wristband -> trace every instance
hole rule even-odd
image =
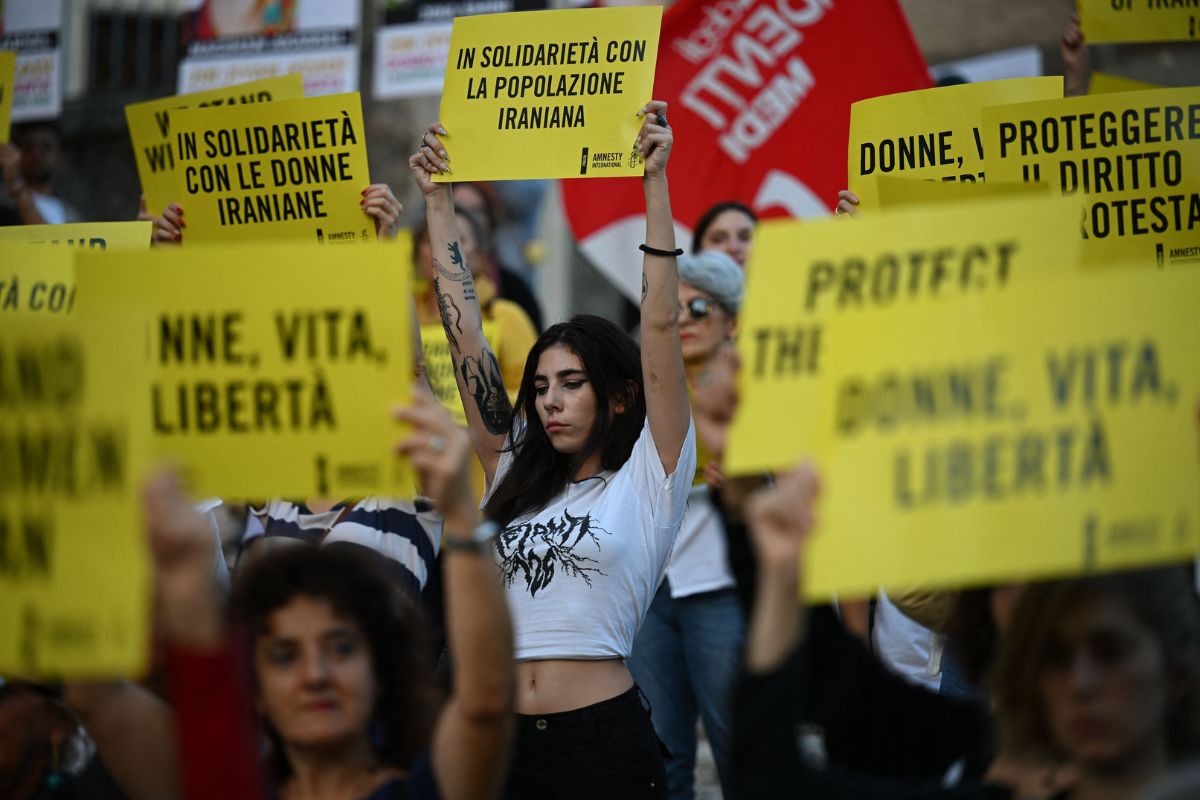
[[[677,257],[684,254],[684,249],[678,248],[673,251],[659,249],[651,247],[645,244],[641,244],[638,249],[647,254],[662,257]]]
[[[492,541],[499,531],[499,526],[494,521],[485,521],[476,527],[469,537],[446,536],[444,527],[441,543],[444,550],[452,552],[461,552],[479,554],[485,553],[491,549]]]

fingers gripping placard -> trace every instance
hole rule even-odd
[[[97,392],[96,378],[107,367],[81,327],[63,316],[4,316],[0,316],[0,673],[25,676],[68,677],[104,677],[139,674],[146,659],[150,592],[138,500],[138,485],[144,469],[144,437],[139,437],[140,396],[105,402]]]
[[[98,378],[112,395],[144,390],[150,406],[145,423],[152,433],[155,452],[178,461],[194,494],[236,498],[389,495],[412,494],[411,474],[390,452],[397,434],[389,409],[407,399],[411,376],[410,326],[404,313],[409,289],[405,270],[396,269],[390,248],[341,249],[245,245],[237,248],[195,247],[167,254],[81,255],[77,278],[81,302],[78,309],[97,338],[107,342],[108,331],[134,330],[143,340],[139,351],[153,366],[153,381],[139,388],[124,384],[119,367],[131,354],[112,352],[113,370]]]
[[[563,10],[460,17],[455,18],[441,108],[441,122],[449,134],[445,142],[452,158],[450,176],[434,175],[434,180],[486,180],[643,175],[643,162],[634,144],[642,122],[634,114],[651,99],[662,7],[629,7]]]
[[[173,113],[177,177],[176,198],[186,213],[188,243],[265,239],[295,239],[331,245],[375,242],[375,223],[361,210],[362,190],[370,184],[359,93],[348,94],[239,106],[186,109]]]

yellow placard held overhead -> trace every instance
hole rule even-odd
[[[78,315],[86,319],[91,333],[107,350],[113,368],[92,378],[111,394],[146,393],[150,410],[143,423],[153,436],[154,453],[180,463],[193,495],[225,498],[403,496],[413,492],[408,464],[395,458],[391,450],[400,433],[389,411],[408,397],[412,371],[407,270],[398,269],[391,248],[375,247],[347,250],[299,245],[254,245],[172,248],[170,253],[84,253],[77,255]],[[133,388],[123,376],[120,361],[150,359],[153,381]],[[118,349],[130,329],[142,338],[136,353]]]
[[[833,363],[831,320],[855,320],[871,310],[898,307],[936,308],[975,295],[1006,294],[1014,285],[1050,274],[1077,270],[1080,245],[1076,232],[1079,204],[1055,197],[1023,197],[1000,200],[983,200],[951,206],[902,209],[852,220],[765,222],[758,228],[739,325],[738,348],[741,361],[740,403],[731,428],[724,466],[729,474],[738,475],[786,468],[818,445],[816,427],[797,424],[797,409],[810,410],[830,372],[854,366]]]
[[[74,279],[74,248],[46,247],[0,238],[0,320],[21,316],[58,316],[73,312],[76,294]],[[4,232],[12,228],[0,228]]]
[[[370,184],[360,97],[355,93],[214,108],[189,108],[172,113],[176,166],[176,197],[184,211],[186,243],[197,243],[289,239],[331,245],[375,242],[374,220],[361,209],[362,191]]]
[[[138,431],[146,410],[139,407],[144,394],[100,401],[92,378],[110,366],[91,345],[90,333],[67,318],[0,316],[0,509],[0,673],[12,678],[106,678],[140,674],[147,661],[151,594],[140,498],[145,469],[145,441]]]
[[[171,118],[174,112],[186,108],[216,107],[268,102],[303,97],[303,78],[299,73],[258,80],[218,89],[130,104],[124,108],[141,185],[148,209],[154,214],[161,214],[168,204],[179,201],[176,192],[176,166],[175,139],[172,129]]]
[[[1161,85],[1114,75],[1094,70],[1091,75],[1088,93],[1094,95],[1165,88]]]
[[[883,96],[857,102],[852,105],[848,160],[849,188],[856,193],[864,210],[881,207],[875,183],[878,176],[932,179],[943,181],[980,182],[984,180],[984,141],[980,131],[980,110],[987,106],[1062,97],[1063,85],[1061,76],[999,80],[919,90]]]
[[[1165,267],[1189,264],[1200,258],[1200,88],[1183,88],[1109,94],[988,108],[983,112],[988,174],[995,181],[1048,182],[1054,191],[1083,199],[1082,229],[1085,262],[1126,262]]]
[[[644,174],[644,164],[633,146],[642,122],[635,114],[651,99],[662,11],[659,5],[526,12],[455,17],[441,105],[441,121],[448,134],[445,140],[453,173],[433,180],[448,181],[637,176]]]
[[[147,221],[76,223],[50,225],[29,225],[0,227],[0,240],[91,249],[146,249],[150,247],[154,223]]]
[[[807,590],[812,597],[867,595],[879,587],[948,586],[1019,580],[1190,559],[1200,552],[1200,473],[1194,410],[1200,395],[1200,330],[1195,321],[1195,298],[1200,296],[1200,272],[1125,269],[1060,275],[1014,284],[1008,293],[980,293],[950,302],[874,307],[829,321],[826,365],[812,403],[789,407],[788,425],[810,432],[823,487],[808,561]]]
[[[1085,37],[1092,44],[1167,41],[1194,41],[1200,38],[1200,7],[1192,0],[1076,0]]]
[[[946,182],[933,179],[915,179],[884,175],[876,177],[875,186],[881,207],[889,209],[912,205],[947,204],[978,200],[996,199],[1022,195],[1033,195],[1049,193],[1049,187],[1044,184],[1035,184],[988,182]]]
[[[12,51],[0,51],[0,143],[5,143],[10,140],[11,116],[15,75],[16,53]]]

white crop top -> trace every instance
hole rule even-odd
[[[627,658],[651,601],[661,581],[683,515],[696,466],[694,427],[691,423],[673,475],[666,475],[647,422],[626,463],[618,470],[574,483],[541,510],[517,518],[496,538],[496,552],[515,629],[516,660]],[[499,461],[493,486],[499,483],[512,464],[513,454],[504,451]]]

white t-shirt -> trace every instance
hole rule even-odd
[[[681,598],[702,593],[732,588],[737,585],[729,564],[723,524],[720,515],[711,501],[707,485],[700,484],[692,487],[680,530],[666,572],[672,598]]]
[[[890,601],[886,593],[881,589],[877,595],[874,626],[872,630],[873,646],[880,660],[893,671],[915,684],[936,692],[941,685],[940,661],[936,658],[940,653],[935,634],[906,615]]]
[[[647,422],[626,463],[620,469],[571,484],[543,509],[517,518],[496,538],[496,551],[515,628],[516,660],[626,658],[661,579],[683,516],[696,464],[694,429],[691,423],[673,474],[665,473]],[[493,486],[499,483],[512,464],[513,454],[504,451],[500,458]]]

